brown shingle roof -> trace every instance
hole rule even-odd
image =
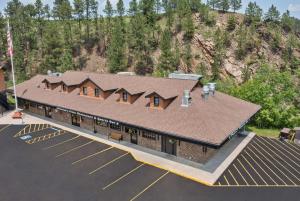
[[[139,126],[148,129],[196,141],[204,142],[215,145],[220,145],[229,135],[233,133],[254,115],[260,108],[260,106],[244,101],[222,93],[216,92],[214,97],[210,96],[205,102],[201,96],[202,88],[196,87],[197,81],[147,77],[90,73],[78,72],[67,72],[62,77],[64,82],[65,76],[69,79],[74,75],[73,83],[80,83],[88,77],[103,89],[122,88],[130,90],[135,87],[137,91],[143,91],[148,94],[154,91],[160,95],[167,97],[173,97],[177,96],[173,102],[164,110],[160,110],[152,109],[146,106],[149,100],[143,96],[137,99],[134,104],[121,104],[116,101],[119,96],[114,93],[105,100],[98,100],[86,97],[78,96],[78,89],[68,94],[60,92],[56,90],[46,90],[42,87],[37,87],[46,76],[38,75],[31,79],[17,86],[17,95],[22,98],[42,103],[69,109],[122,122],[127,124]],[[192,90],[195,86],[195,89],[191,92],[192,102],[191,106],[187,107],[181,107],[181,100],[184,89]]]

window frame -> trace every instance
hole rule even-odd
[[[87,88],[88,87],[84,86],[83,85],[82,90],[83,95],[87,96]]]
[[[67,87],[64,83],[62,86],[62,91],[65,92],[67,91]]]
[[[96,97],[100,97],[100,88],[96,87],[94,90],[94,96]]]
[[[122,93],[122,101],[124,102],[128,102],[128,92],[124,91]]]
[[[154,96],[153,101],[154,108],[155,107],[159,107],[160,105],[160,98],[158,96]]]

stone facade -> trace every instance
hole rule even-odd
[[[215,154],[216,150],[216,149],[211,148],[197,144],[187,142],[183,141],[181,141],[177,143],[177,156],[183,158],[200,163],[204,163],[206,162]]]
[[[131,133],[135,133],[137,137],[137,145],[144,147],[158,151],[162,151],[162,138],[163,138],[160,134],[137,129],[121,125],[117,125],[113,126],[106,122],[98,122],[91,118],[82,116],[80,118],[80,127],[89,130],[108,136],[112,133],[117,133],[122,134],[123,140],[127,142],[131,142]],[[201,145],[193,143],[180,140],[174,138],[176,141],[176,156],[189,160],[200,163],[205,163],[216,153],[217,149],[211,148]],[[52,118],[65,123],[72,124],[71,114],[67,112],[56,109],[53,109]],[[33,103],[28,104],[28,101],[26,105],[29,105],[28,110],[33,113],[43,116],[45,116],[45,108],[41,105]]]
[[[58,121],[59,121],[70,124],[72,123],[71,120],[71,115],[70,113],[59,110],[54,110],[52,114],[52,118]]]

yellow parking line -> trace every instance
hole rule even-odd
[[[248,184],[246,180],[238,169],[235,165],[234,163],[233,165],[234,167],[239,174],[246,184],[247,186]]]
[[[272,143],[261,137],[262,138],[258,138],[261,139],[269,145],[273,147],[273,148],[279,152],[291,161],[293,161],[293,160],[289,158],[286,154],[281,151],[282,150],[278,148],[273,145]],[[296,156],[292,154],[288,151],[286,153],[290,154],[291,156],[300,162],[300,159]],[[266,146],[265,144],[260,141],[257,142],[260,142]],[[280,148],[282,148],[281,145]]]
[[[141,164],[125,174],[109,184],[102,188],[102,190],[104,190],[108,188],[114,184],[118,182],[124,178],[140,168],[141,167],[145,165],[143,162],[142,164]]]
[[[101,166],[94,170],[90,172],[89,171],[89,175],[91,175],[103,168],[118,160],[123,157],[129,154],[128,152],[124,154],[120,156],[119,156],[116,158]]]
[[[168,171],[165,173],[149,185],[139,193],[131,199],[129,200],[132,201],[138,198],[139,197],[146,191],[154,185],[163,178],[170,172]]]
[[[267,183],[257,171],[252,165],[244,156],[242,153],[241,155],[243,158],[247,163],[255,172],[261,179],[267,186],[268,184]],[[258,163],[251,157],[254,162],[262,169]],[[246,151],[245,153],[248,155],[249,155]]]
[[[95,141],[93,140],[91,141],[90,141],[86,143],[71,149],[60,154],[55,157],[57,158],[71,152],[79,149],[87,145],[92,143],[93,142]]]
[[[24,134],[21,134],[23,130],[24,132],[26,128],[30,126],[28,125],[25,126],[25,127],[16,134],[15,133],[14,137],[18,137],[22,135]]]
[[[115,147],[109,147],[105,149],[100,151],[87,156],[76,161],[72,162],[72,166],[73,165],[87,159],[99,154],[100,154],[113,148]]]
[[[234,176],[231,172],[229,168],[228,171],[229,172],[231,176],[234,180],[236,184],[236,185],[240,185],[239,184]]]
[[[294,167],[287,162],[280,156],[265,145],[265,147],[266,147],[270,150],[279,158],[289,166],[297,172],[298,172],[298,170],[294,168]],[[300,165],[296,163],[296,162],[292,160],[293,163],[299,167],[300,167]],[[258,143],[257,144],[255,140],[254,143],[256,144],[261,148],[262,148]],[[268,154],[272,157],[267,151],[266,153]],[[257,142],[259,142],[258,140]]]
[[[8,125],[4,126],[1,130],[0,128],[0,132],[4,130],[10,126],[11,125]]]
[[[246,148],[253,153],[251,154],[255,154],[253,155],[260,160],[267,168],[268,169],[278,178],[286,185],[286,183],[271,169],[257,154],[249,148],[248,147]],[[255,162],[262,170],[273,182],[274,183],[277,185],[278,185],[274,179],[261,167],[261,164],[260,166],[251,155],[247,153],[245,149],[245,152],[251,159],[255,161]]]
[[[251,175],[246,169],[239,159],[237,159],[240,164],[244,170],[252,180],[257,186],[258,184],[253,178]]]
[[[285,173],[281,170],[271,161],[261,152],[256,148],[252,145],[251,146],[258,152],[267,160],[282,174],[295,185],[296,185]],[[277,160],[278,165],[279,164],[285,169],[299,181],[300,181],[297,176],[296,176],[288,169]],[[271,157],[273,158],[274,157],[267,152],[268,151],[262,150],[266,153]],[[258,143],[254,142],[254,143],[262,149],[262,148]],[[281,178],[279,179],[281,180],[286,184]]]
[[[226,175],[225,177],[225,173],[223,177],[227,184],[228,185],[230,185],[228,181]]]
[[[70,139],[64,141],[51,146],[44,148],[42,149],[45,150],[46,150],[60,145],[73,140],[81,136],[77,135],[77,136]]]

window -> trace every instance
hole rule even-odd
[[[127,102],[128,98],[128,93],[127,92],[123,92],[122,94],[122,98],[124,102]]]
[[[110,128],[116,130],[121,131],[121,125],[120,124],[116,124],[110,123]]]
[[[65,92],[67,89],[66,85],[64,83],[62,86],[62,90]]]
[[[108,122],[106,121],[100,120],[96,120],[96,125],[104,127],[108,127]]]
[[[46,82],[46,88],[49,89],[50,87],[48,82]]]
[[[159,106],[159,100],[160,102],[159,97],[155,96],[154,99],[154,106],[157,107]]]
[[[156,140],[156,134],[152,133],[144,132],[142,133],[142,137],[153,140]]]
[[[99,97],[100,95],[100,89],[99,88],[95,88],[94,92],[95,96],[95,97]]]
[[[87,87],[83,87],[82,89],[83,93],[83,95],[87,95]]]

